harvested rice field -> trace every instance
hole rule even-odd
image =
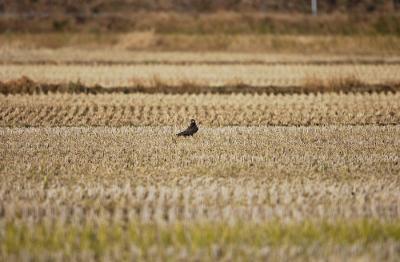
[[[255,86],[302,86],[315,79],[323,80],[354,78],[367,84],[400,83],[400,65],[385,64],[375,65],[355,65],[349,64],[337,65],[231,65],[162,65],[114,65],[110,66],[100,65],[80,65],[0,65],[0,78],[5,81],[13,80],[25,76],[36,82],[59,83],[78,82],[89,86],[100,85],[106,87],[115,87],[140,85],[149,86],[163,84],[174,86],[188,84],[194,84],[208,86],[218,86],[240,84]]]
[[[57,51],[44,49],[31,50],[2,48],[0,60],[0,261],[267,261],[398,261],[400,257],[400,63],[399,56],[285,55],[210,53],[168,53],[120,51],[105,53],[98,50],[61,49]],[[176,133],[184,129],[193,117],[200,129],[193,137],[176,137]]]
[[[302,126],[325,125],[397,125],[400,120],[400,92],[395,93],[349,94],[326,93],[322,94],[271,95],[259,94],[232,94],[228,95],[216,94],[174,94],[101,94],[97,95],[71,94],[0,95],[1,106],[0,121],[0,127],[24,127],[95,126],[175,126],[187,122],[187,118],[196,118],[201,125],[209,127],[232,126]]]

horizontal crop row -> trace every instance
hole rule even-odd
[[[0,195],[3,200],[0,204],[0,219],[4,222],[12,222],[17,219],[24,222],[31,221],[64,224],[91,224],[98,225],[128,221],[166,223],[173,223],[179,221],[223,221],[229,223],[235,223],[244,221],[258,223],[265,221],[277,220],[283,222],[298,222],[315,219],[333,221],[339,219],[361,219],[388,220],[400,218],[398,183],[388,183],[384,180],[377,180],[364,184],[359,182],[343,183],[335,183],[303,179],[307,184],[303,185],[300,178],[289,183],[282,181],[264,181],[259,185],[240,179],[233,183],[227,179],[225,185],[211,182],[201,185],[195,177],[192,182],[181,186],[131,186],[128,182],[125,186],[119,185],[98,185],[87,180],[86,185],[68,186],[60,186],[53,182],[45,187],[38,183],[36,189],[28,185],[23,189],[10,191],[2,185]]]
[[[142,85],[149,86],[164,84],[174,86],[188,84],[193,84],[209,86],[217,86],[239,84],[254,86],[303,86],[313,79],[337,79],[353,77],[367,84],[376,84],[400,82],[400,65],[392,64],[368,65],[350,64],[338,65],[235,65],[116,65],[112,66],[96,65],[0,65],[0,77],[1,81],[13,80],[25,76],[36,82],[47,83],[60,83],[79,82],[88,86],[100,85],[106,87],[117,87]]]
[[[102,49],[91,49],[91,50],[76,48],[65,48],[54,50],[44,48],[36,49],[13,48],[7,47],[6,51],[0,52],[0,60],[2,64],[61,64],[85,64],[92,65],[101,64],[105,65],[122,64],[131,65],[140,64],[175,64],[179,65],[202,64],[235,64],[239,65],[244,64],[319,64],[323,65],[336,64],[400,64],[400,57],[397,55],[386,56],[378,55],[334,55],[330,54],[326,55],[317,54],[309,55],[305,55],[293,53],[289,54],[267,53],[255,53],[219,52],[151,52],[141,51],[139,52],[115,49],[111,52],[106,52]]]
[[[230,126],[234,125],[243,126],[276,125],[280,126],[341,125],[366,125],[370,124],[391,125],[400,123],[400,95],[396,94],[334,95],[336,94],[283,96],[252,95],[172,95],[131,94],[127,95],[68,95],[44,95],[0,96],[0,126],[7,127],[38,126],[48,127],[55,126],[184,126],[190,118],[195,118],[202,126]]]

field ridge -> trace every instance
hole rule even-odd
[[[158,94],[156,93],[169,94],[203,94],[207,93],[220,94],[232,94],[236,93],[249,94],[280,94],[284,95],[299,94],[338,93],[395,93],[400,91],[400,82],[376,84],[371,84],[365,83],[360,80],[353,78],[334,79],[326,81],[311,78],[306,84],[302,86],[291,85],[285,86],[265,85],[255,86],[239,82],[228,85],[216,86],[209,86],[194,82],[184,81],[177,85],[172,85],[167,82],[159,81],[155,81],[151,86],[145,86],[145,83],[139,81],[131,86],[127,86],[105,87],[99,84],[92,86],[78,82],[60,83],[59,84],[38,82],[34,81],[24,76],[18,79],[0,82],[0,93],[5,95],[14,94],[63,93],[105,94],[120,93],[126,94],[139,93]]]
[[[332,61],[313,59],[315,60],[303,60],[273,61],[252,59],[235,61],[236,60],[167,60],[113,60],[68,60],[43,60],[38,59],[34,60],[6,60],[0,61],[0,65],[73,65],[96,66],[100,65],[105,66],[123,65],[127,66],[138,65],[175,65],[179,66],[188,65],[266,65],[270,66],[279,65],[400,65],[400,60],[395,59],[391,60],[379,59],[346,59],[330,60]]]

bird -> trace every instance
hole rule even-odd
[[[198,127],[195,120],[193,119],[191,119],[189,127],[185,130],[175,135],[180,136],[193,136],[193,134],[194,134],[198,131]]]

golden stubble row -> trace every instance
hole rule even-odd
[[[400,56],[396,55],[361,55],[349,54],[345,55],[333,54],[315,54],[305,55],[301,54],[257,53],[223,52],[184,52],[180,51],[174,52],[165,52],[131,51],[119,49],[114,49],[110,52],[100,48],[89,49],[75,48],[60,48],[56,49],[44,48],[37,48],[33,49],[23,48],[18,48],[7,46],[0,46],[0,59],[4,64],[11,63],[31,63],[44,64],[83,63],[126,64],[133,63],[153,64],[184,63],[188,65],[192,63],[217,63],[235,63],[239,65],[243,63],[249,64],[254,63],[272,63],[276,64],[283,63],[318,63],[322,64],[349,63],[398,63],[400,60]]]
[[[17,128],[0,130],[1,149],[0,204],[1,222],[9,221],[25,223],[98,224],[132,221],[163,223],[171,223],[179,221],[224,221],[231,224],[240,221],[259,222],[276,219],[285,223],[312,220],[362,219],[390,220],[400,217],[399,167],[400,127],[242,127],[204,128],[193,138],[175,138],[173,128],[166,127],[150,128]]]
[[[218,86],[242,84],[253,86],[301,86],[305,84],[311,79],[337,79],[354,78],[367,84],[376,84],[400,82],[400,65],[362,65],[358,64],[336,65],[239,65],[115,65],[111,66],[101,65],[88,66],[82,65],[0,65],[0,77],[1,81],[13,80],[25,76],[36,82],[47,83],[60,83],[79,82],[88,86],[99,85],[104,87],[145,86],[153,86],[161,83],[173,86],[180,86],[186,83],[191,84],[210,86]]]
[[[39,127],[70,126],[185,126],[190,118],[194,118],[203,126],[249,126],[272,125],[284,126],[337,125],[367,125],[371,124],[388,125],[396,125],[400,123],[400,93],[391,94],[329,94],[307,95],[268,95],[234,94],[230,95],[212,94],[184,95],[143,94],[108,94],[96,95],[74,94],[28,95],[0,95],[0,126],[9,127],[35,126]]]

